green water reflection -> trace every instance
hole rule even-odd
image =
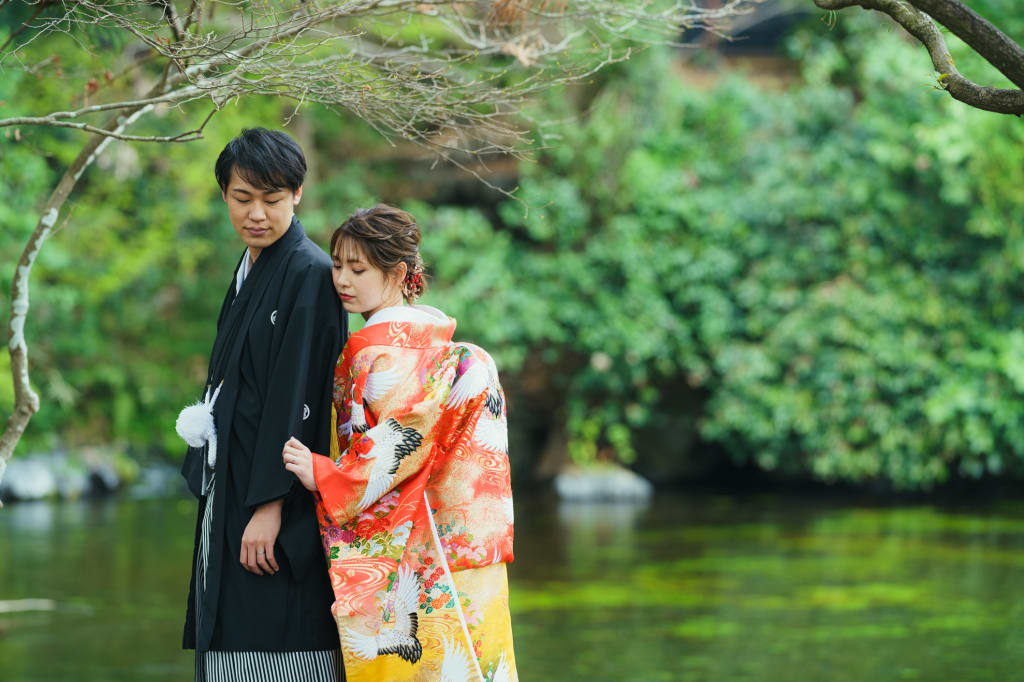
[[[1024,681],[1024,599],[1024,505],[993,503],[971,509],[940,509],[926,506],[874,508],[853,504],[793,502],[777,497],[665,496],[647,508],[604,506],[560,506],[539,500],[518,501],[516,562],[510,569],[516,652],[522,681],[724,680],[861,682],[865,680]],[[191,656],[178,649],[195,508],[189,500],[116,501],[94,503],[10,505],[0,512],[0,600],[43,598],[57,600],[56,611],[0,615],[0,680],[163,681],[191,679]]]

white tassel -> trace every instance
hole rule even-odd
[[[208,390],[204,400],[185,407],[180,413],[177,419],[175,428],[180,437],[191,447],[200,448],[208,444],[208,462],[210,469],[215,468],[216,460],[216,431],[213,414],[213,409],[220,392],[221,383],[211,397]]]

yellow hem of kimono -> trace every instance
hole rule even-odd
[[[454,671],[461,673],[444,679],[454,682],[482,682],[472,658],[459,655],[469,651],[457,609],[444,606],[427,612],[427,606],[422,604],[418,610],[417,638],[422,646],[422,657],[415,663],[410,663],[393,654],[380,656],[371,661],[360,660],[343,647],[346,682],[437,682],[442,679],[442,667],[448,676]],[[460,571],[452,574],[476,657],[484,682],[517,682],[509,609],[506,564],[501,563],[490,566]],[[339,619],[339,627],[344,642],[345,619]]]

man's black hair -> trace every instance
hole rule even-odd
[[[290,136],[282,132],[258,127],[241,130],[241,134],[230,141],[219,155],[215,167],[215,174],[222,191],[226,191],[230,182],[232,170],[236,170],[240,177],[254,187],[266,191],[288,188],[294,193],[303,183],[307,167],[302,150]]]

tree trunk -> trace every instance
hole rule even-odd
[[[68,168],[45,204],[42,214],[19,259],[13,279],[11,297],[12,302],[8,326],[12,377],[15,397],[14,408],[0,437],[0,481],[2,481],[7,465],[31,418],[40,408],[40,398],[30,385],[28,350],[24,330],[30,303],[29,286],[31,271],[42,245],[52,233],[61,209],[83,173],[111,141],[111,137],[94,135],[88,142]],[[124,115],[119,115],[107,124],[106,129],[120,133],[153,107],[148,104]]]

